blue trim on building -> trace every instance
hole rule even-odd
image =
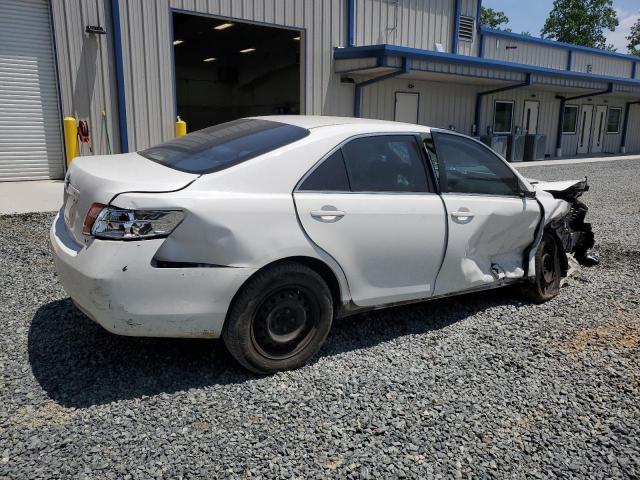
[[[111,7],[114,47],[114,52],[117,96],[118,106],[118,114],[120,138],[121,153],[125,153],[129,151],[127,123],[124,76],[124,65],[122,53],[121,26],[120,21],[119,0],[111,0]]]
[[[571,48],[569,51],[568,49],[567,64],[567,68],[565,68],[569,71],[571,71],[573,66],[573,51]]]
[[[458,54],[459,38],[460,17],[461,11],[461,0],[455,0],[454,9],[454,24],[452,41],[451,54]]]
[[[355,0],[348,0],[347,5],[347,46],[351,47],[355,46],[355,23],[356,19],[355,14]]]
[[[553,47],[584,52],[603,56],[612,57],[633,61],[635,56],[613,52],[590,47],[586,47],[537,37],[530,36],[483,27],[482,28],[482,32],[488,34],[521,41],[529,43],[540,44]]]
[[[636,80],[578,72],[554,69],[529,65],[506,62],[498,60],[431,51],[385,44],[378,45],[338,48],[334,50],[334,59],[348,59],[387,56],[397,56],[430,61],[439,61],[446,63],[488,68],[506,71],[544,75],[561,78],[568,78],[576,80],[610,82],[640,87],[640,80]]]
[[[481,29],[481,16],[482,4],[482,0],[477,0],[476,21],[476,25],[477,31],[480,35]]]
[[[391,78],[395,77],[399,75],[408,73],[411,69],[411,60],[404,57],[402,68],[390,73],[366,80],[355,84],[354,101],[354,117],[359,118],[361,117],[361,106],[362,88],[369,85]]]

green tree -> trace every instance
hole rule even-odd
[[[613,7],[613,0],[554,0],[552,9],[541,31],[543,38],[553,39],[558,41],[590,47],[615,50],[612,45],[607,45],[606,41],[605,30],[614,31],[619,24],[616,12]]]
[[[631,28],[630,35],[625,38],[629,41],[628,45],[628,49],[630,54],[640,56],[640,19],[638,19],[635,24]]]
[[[495,29],[501,25],[509,23],[509,19],[504,12],[495,10],[491,8],[485,7],[481,7],[481,24],[490,28]]]

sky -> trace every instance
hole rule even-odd
[[[529,32],[535,36],[540,36],[540,31],[548,15],[552,8],[553,0],[483,0],[482,5],[503,11],[510,19],[509,27],[516,33]],[[627,53],[627,41],[625,37],[629,34],[631,27],[640,17],[640,0],[614,0],[613,4],[617,12],[620,24],[614,32],[605,32],[608,42],[614,45],[620,53]]]

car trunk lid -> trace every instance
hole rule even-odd
[[[65,182],[63,211],[65,223],[76,241],[83,243],[85,238],[82,233],[85,217],[93,203],[109,204],[112,199],[120,193],[136,191],[154,193],[161,193],[182,189],[199,177],[199,175],[178,171],[147,159],[136,152],[116,155],[77,157],[73,162],[68,172]]]

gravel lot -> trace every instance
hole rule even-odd
[[[528,177],[551,180],[589,176],[593,190],[586,195],[602,261],[599,267],[581,270],[570,279],[558,298],[542,306],[521,301],[510,289],[362,315],[337,322],[320,356],[306,368],[269,377],[256,377],[236,367],[220,342],[135,339],[113,336],[91,322],[74,308],[56,279],[48,249],[49,214],[0,217],[0,318],[3,328],[0,344],[0,478],[101,478],[288,477],[309,478],[344,477],[519,478],[637,478],[640,474],[640,206],[640,162],[623,161],[522,169]]]

